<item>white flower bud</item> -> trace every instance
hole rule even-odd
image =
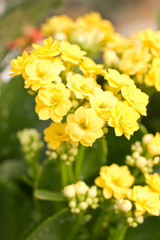
[[[99,205],[95,203],[96,204],[92,204],[91,208],[92,206],[92,209],[96,209]]]
[[[69,207],[71,208],[75,208],[76,206],[76,202],[77,201],[73,200],[69,202]]]
[[[141,224],[142,223],[144,222],[144,217],[142,216],[137,216],[136,219],[137,223]]]
[[[129,224],[133,222],[133,218],[132,217],[128,217],[127,220],[127,221]]]
[[[136,148],[137,147],[141,146],[141,142],[140,141],[136,141],[135,144]]]
[[[71,162],[73,162],[75,160],[74,156],[70,156],[68,160]]]
[[[135,222],[134,222],[129,225],[134,228],[135,228],[139,225]]]
[[[80,209],[78,208],[75,208],[71,209],[72,214],[73,213],[77,213],[76,214],[80,213]]]
[[[87,204],[90,205],[93,203],[92,197],[91,199],[90,197],[86,199]]]
[[[69,152],[71,154],[74,156],[76,156],[78,152],[78,149],[76,148],[71,148]]]
[[[146,158],[142,156],[140,156],[136,161],[136,163],[137,167],[142,168],[146,166],[147,162]]]
[[[153,160],[153,164],[155,165],[159,164],[160,161],[160,157],[158,156],[156,156]]]
[[[89,207],[88,206],[87,202],[81,202],[79,205],[79,206],[81,210],[85,210]]]
[[[119,204],[119,207],[121,211],[125,212],[129,212],[132,208],[132,204],[131,201],[124,199],[126,200],[122,200]]]
[[[97,187],[95,186],[93,186],[89,188],[88,192],[88,196],[92,198],[96,197],[97,195]]]
[[[63,154],[60,156],[61,160],[66,161],[68,157],[68,155],[64,153],[65,154]]]
[[[66,186],[65,187],[63,191],[65,197],[70,198],[74,198],[75,196],[75,189],[74,184]]]
[[[75,190],[78,195],[85,195],[88,190],[89,187],[84,183],[86,182],[80,181],[76,183],[75,186]]]
[[[140,157],[140,156],[139,152],[135,151],[134,153],[133,151],[132,157],[136,159]]]
[[[142,141],[144,145],[147,145],[153,138],[154,137],[153,134],[147,134],[143,136]]]
[[[126,158],[127,164],[132,165],[133,165],[135,161],[134,158],[133,158],[129,155],[127,155]]]
[[[50,156],[52,159],[56,159],[57,157],[57,153],[56,152],[52,152],[50,155]]]

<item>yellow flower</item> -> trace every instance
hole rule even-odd
[[[135,202],[136,210],[135,214],[138,215],[136,216],[142,215],[147,212],[152,215],[159,216],[160,210],[160,205],[159,194],[156,193],[151,190],[150,187],[146,186],[134,186],[133,189],[134,190],[128,191],[128,198],[133,201]]]
[[[108,82],[110,86],[116,88],[120,88],[124,86],[128,86],[134,83],[132,79],[131,80],[129,76],[124,74],[120,74],[117,70],[112,69],[108,69],[108,72],[106,72],[105,77],[105,78]]]
[[[126,197],[129,187],[131,187],[134,182],[134,178],[131,174],[127,166],[118,166],[117,164],[113,164],[110,166],[102,166],[100,170],[100,176],[95,179],[95,183],[98,187],[103,188],[103,194],[104,198],[108,199],[112,197],[112,196],[117,199],[122,199]]]
[[[111,111],[111,117],[109,120],[108,124],[113,127],[115,128],[115,132],[116,136],[120,136],[124,133],[125,136],[129,139],[130,139],[130,136],[133,135],[134,131],[137,131],[139,128],[137,121],[139,117],[139,114],[131,107],[125,102],[119,102]]]
[[[102,74],[103,72],[103,65],[101,64],[96,64],[92,59],[87,57],[83,57],[80,63],[80,69],[84,74],[93,76],[95,75]]]
[[[31,88],[35,91],[42,87],[44,87],[51,84],[52,82],[56,82],[61,81],[61,79],[59,75],[65,68],[61,61],[58,59],[56,59],[53,61],[46,59],[39,59],[37,58],[32,64],[28,64],[25,69],[27,76],[28,76],[25,82],[25,88],[29,88],[31,85]]]
[[[158,193],[160,196],[160,175],[157,173],[155,173],[151,175],[147,174],[145,174],[146,182],[152,189],[153,191]]]
[[[72,19],[65,15],[60,15],[62,16],[54,16],[48,19],[47,19],[46,23],[42,24],[41,29],[43,35],[45,36],[50,35],[54,35],[54,37],[56,40],[59,33],[59,35],[62,34],[68,34],[68,33],[70,30],[72,26],[73,21],[72,20]]]
[[[94,90],[93,95],[90,96],[90,102],[92,107],[96,112],[99,117],[106,121],[108,121],[111,115],[111,109],[118,103],[118,99],[114,96],[112,92],[108,91],[104,91],[101,89],[96,87]]]
[[[43,40],[43,45],[36,44],[32,44],[32,45],[34,49],[31,53],[39,57],[47,58],[51,58],[56,56],[60,54],[59,47],[59,43],[51,37],[47,37],[49,38]]]
[[[73,75],[69,74],[67,78],[67,86],[70,90],[74,92],[74,93],[78,99],[83,99],[92,94],[94,89],[97,85],[96,80],[90,77],[86,77],[86,78],[79,74],[75,74]]]
[[[57,84],[53,84],[49,87],[45,89],[40,89],[36,98],[36,104],[37,102],[36,108],[35,110],[41,120],[46,120],[50,118],[55,122],[59,123],[62,119],[64,115],[65,116],[70,109],[72,105],[71,101],[68,99],[70,95],[70,91],[67,89],[63,83],[59,83]]]
[[[146,116],[147,115],[146,112],[147,111],[146,107],[149,101],[149,99],[148,95],[144,93],[134,85],[133,84],[127,87],[122,87],[121,89],[122,95],[126,101],[127,101],[129,105],[133,107],[135,110],[136,111],[142,115]]]
[[[66,133],[65,131],[66,123],[51,123],[49,127],[44,130],[44,140],[47,142],[49,142],[49,146],[53,149],[57,149],[61,144],[63,142],[70,142],[70,138]]]
[[[147,85],[150,86],[155,86],[156,90],[159,91],[160,91],[160,58],[157,58],[153,60],[150,71],[148,73],[145,78],[145,80],[144,80]]]
[[[12,71],[11,76],[16,76],[24,73],[25,72],[25,68],[28,63],[31,62],[31,58],[29,57],[27,52],[25,50],[22,55],[23,56],[18,56],[17,58],[12,60],[11,62],[12,68],[10,69],[11,73]]]
[[[149,62],[151,59],[151,54],[149,54],[149,52],[148,48],[144,48],[136,46],[132,46],[134,47],[128,49],[123,52],[122,57],[119,64],[119,69],[124,73],[130,75],[134,75],[138,73],[142,74],[148,70]]]
[[[74,114],[69,114],[71,115],[67,116],[67,121],[66,132],[70,137],[73,142],[80,142],[82,145],[87,146],[92,146],[96,139],[102,137],[103,133],[102,129],[101,129],[103,125],[103,120],[102,120],[98,117],[93,109],[86,109],[83,107],[81,107],[77,109]]]
[[[70,44],[69,42],[63,41],[60,44],[60,50],[62,54],[62,56],[61,56],[64,61],[70,62],[74,64],[79,64],[79,63],[82,58],[86,53],[87,52],[82,51],[78,45],[74,44]]]
[[[160,155],[160,133],[157,132],[156,134],[150,142],[149,140],[149,144],[148,142],[147,146],[149,153],[153,155],[153,156],[158,155]]]

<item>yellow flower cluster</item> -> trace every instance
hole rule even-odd
[[[80,143],[86,146],[91,146],[96,140],[104,135],[103,128],[107,125],[115,128],[115,132],[118,137],[123,134],[129,139],[132,134],[139,128],[137,121],[140,115],[146,115],[146,106],[148,102],[148,96],[135,86],[133,80],[128,76],[112,69],[105,70],[102,64],[97,64],[91,59],[85,56],[86,52],[82,51],[79,46],[65,41],[59,42],[50,37],[44,40],[42,45],[37,44],[33,44],[33,49],[29,55],[25,50],[21,57],[19,56],[11,62],[12,66],[11,70],[13,76],[22,74],[25,81],[25,88],[29,88],[37,93],[35,98],[36,104],[35,110],[38,115],[40,120],[46,120],[50,119],[54,122],[44,132],[46,141],[50,143],[50,146],[54,149],[58,148],[62,142],[66,141],[76,143]],[[100,74],[108,86],[108,91],[104,90],[96,80]]]
[[[159,71],[160,65],[160,31],[154,32],[150,29],[145,30],[133,35],[131,38],[125,38],[120,35],[115,33],[112,37],[112,41],[108,42],[105,49],[104,54],[104,61],[107,67],[114,67],[124,73],[130,76],[139,84],[145,84],[149,87],[154,86],[158,92],[160,89],[160,69]]]
[[[110,166],[105,166],[101,167],[100,172],[100,176],[95,179],[95,183],[98,187],[103,188],[103,195],[105,199],[115,198],[119,205],[119,210],[126,212],[130,211],[135,204],[135,209],[134,216],[141,216],[147,213],[151,215],[160,216],[160,175],[156,173],[152,174],[154,175],[145,174],[147,186],[134,185],[132,189],[131,187],[134,182],[134,178],[131,174],[127,166],[118,166],[117,164],[113,164]],[[134,212],[134,207],[133,210]]]
[[[122,199],[126,197],[127,195],[128,189],[132,186],[134,182],[134,178],[131,174],[127,166],[118,166],[117,164],[113,164],[110,166],[105,166],[101,167],[100,172],[100,176],[95,179],[95,182],[98,187],[103,188],[103,192],[104,198],[108,199],[112,197],[112,196],[117,199]]]
[[[79,46],[90,54],[95,54],[99,53],[101,49],[105,46],[106,42],[110,41],[111,37],[114,32],[112,24],[107,20],[103,20],[98,12],[92,12],[90,13],[78,18],[74,21],[70,18],[64,15],[58,16],[54,16],[48,19],[47,20],[43,25],[42,23],[41,29],[42,35],[46,37],[50,35],[54,37],[55,39],[60,40],[66,40],[70,42],[71,43],[75,43],[79,45]]]

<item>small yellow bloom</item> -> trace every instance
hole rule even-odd
[[[157,173],[155,173],[151,175],[147,174],[145,174],[146,182],[152,189],[153,191],[158,193],[160,196],[160,175]]]
[[[144,93],[134,85],[133,84],[127,87],[122,87],[121,89],[122,95],[124,98],[128,103],[131,106],[140,114],[145,116],[147,115],[146,111],[147,111],[146,107],[149,101],[149,99],[148,95]]]
[[[74,64],[79,64],[79,63],[82,58],[86,53],[87,52],[82,51],[78,45],[74,44],[70,44],[69,42],[63,41],[60,44],[60,50],[62,54],[62,56],[61,56],[64,61],[70,62]]]
[[[112,196],[117,199],[122,199],[126,197],[129,187],[131,187],[134,182],[134,178],[131,174],[127,166],[118,166],[117,164],[113,164],[110,166],[102,166],[100,170],[100,176],[95,179],[95,183],[98,187],[103,188],[103,194],[104,198],[108,199],[112,197]]]
[[[70,142],[70,138],[66,133],[65,131],[66,123],[51,123],[49,127],[44,130],[44,140],[47,142],[49,142],[49,146],[53,149],[55,150],[56,149],[60,146],[62,142]]]
[[[34,49],[31,53],[39,57],[47,58],[51,58],[56,56],[60,54],[59,48],[59,44],[58,41],[54,40],[53,39],[52,37],[48,37],[48,38],[43,40],[43,45],[35,44],[32,45]]]
[[[31,58],[29,57],[27,52],[25,50],[22,55],[23,56],[18,56],[17,58],[12,60],[11,62],[12,68],[10,69],[11,73],[12,71],[11,76],[16,76],[24,73],[25,72],[25,68],[28,63],[31,62]]]
[[[108,91],[103,91],[103,90],[99,88],[95,88],[93,93],[94,94],[89,97],[92,108],[96,111],[97,115],[105,121],[108,121],[111,115],[111,109],[118,103],[118,99],[114,96],[112,92]]]
[[[136,46],[133,45],[133,47],[125,50],[122,55],[122,57],[119,64],[119,69],[124,73],[130,75],[134,75],[138,73],[142,74],[148,70],[149,63],[151,59],[151,54],[149,54],[149,50],[148,48],[144,48]]]
[[[128,198],[133,201],[135,202],[136,210],[135,214],[138,216],[142,215],[147,212],[152,215],[159,216],[160,214],[160,205],[159,194],[152,191],[150,187],[146,186],[134,186],[132,190],[128,191]]]
[[[128,86],[134,83],[132,79],[131,80],[129,76],[124,74],[120,74],[117,70],[112,69],[108,69],[108,72],[106,72],[105,77],[105,78],[108,82],[110,86],[116,88],[120,88],[124,86]]]
[[[139,114],[131,107],[125,102],[119,102],[111,111],[111,117],[109,120],[108,124],[113,127],[115,128],[115,132],[116,136],[120,136],[124,133],[125,136],[129,139],[130,139],[130,136],[133,135],[134,131],[137,131],[139,128],[137,121],[139,117]]]
[[[72,106],[72,104],[70,100],[69,101],[70,91],[68,88],[67,90],[65,86],[63,83],[59,83],[57,84],[53,84],[49,87],[44,89],[40,89],[36,98],[36,104],[37,102],[36,108],[35,110],[41,120],[46,120],[50,118],[55,122],[59,123],[62,119],[65,116]]]
[[[147,85],[150,86],[154,86],[158,92],[159,90],[160,92],[160,58],[155,58],[153,61],[149,71],[144,80]]]
[[[153,155],[153,156],[160,155],[160,133],[157,132],[156,134],[150,142],[149,140],[149,144],[148,142],[147,146],[149,153]]]
[[[28,64],[25,69],[27,75],[27,79],[25,81],[25,88],[29,88],[31,85],[31,88],[35,91],[42,87],[44,87],[51,84],[53,82],[60,82],[61,80],[60,76],[59,75],[65,68],[61,61],[58,59],[56,59],[53,61],[46,59],[39,59],[37,58],[32,64]]]
[[[47,20],[43,25],[42,23],[41,30],[43,35],[46,36],[50,35],[54,35],[54,39],[58,34],[64,34],[62,33],[67,34],[69,32],[73,22],[72,19],[65,15],[60,15],[62,16],[54,16],[48,19]]]
[[[70,137],[73,142],[80,142],[82,145],[87,146],[92,146],[92,145],[96,140],[96,139],[101,137],[103,136],[103,132],[101,128],[102,128],[103,124],[103,120],[98,117],[93,109],[86,109],[83,107],[81,107],[77,109],[74,114],[69,114],[71,115],[67,116],[67,121],[66,132]]]
[[[70,90],[74,92],[75,96],[79,99],[83,99],[92,94],[94,89],[97,85],[97,84],[95,79],[90,77],[86,77],[86,78],[79,74],[70,75],[70,73],[67,78],[67,86]]]
[[[87,57],[83,57],[80,63],[80,69],[84,74],[93,76],[95,75],[102,74],[103,72],[103,67],[105,67],[101,64],[96,64],[92,59]]]

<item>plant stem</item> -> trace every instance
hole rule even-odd
[[[62,161],[60,161],[61,175],[62,187],[66,186],[68,181],[67,177],[66,166],[64,162]]]
[[[76,158],[75,174],[75,175],[77,182],[79,179],[79,177],[81,170],[84,158],[84,153],[86,148],[84,146],[80,145],[78,156],[78,158]]]
[[[73,171],[73,166],[71,163],[68,167],[67,165],[67,170],[69,181],[70,184],[75,182],[75,179]]]
[[[118,226],[116,229],[112,230],[110,236],[109,234],[109,238],[106,239],[109,240],[124,240],[126,232],[128,228],[128,225],[126,224],[122,226]]]

